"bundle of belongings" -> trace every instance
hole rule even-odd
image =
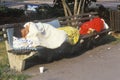
[[[105,23],[104,19],[101,19],[100,17],[96,17],[94,18],[89,21],[87,21],[81,25],[79,29],[79,33],[82,35],[89,34],[95,32],[100,32],[105,29],[108,29],[109,28],[107,24]]]
[[[62,44],[66,42],[67,42],[71,45],[75,45],[79,41],[80,35],[90,34],[91,33],[95,31],[98,32],[102,31],[103,29],[107,29],[109,28],[107,24],[106,24],[104,20],[98,17],[92,19],[91,20],[86,22],[81,25],[79,29],[75,28],[71,26],[58,27],[54,27],[54,26],[47,23],[37,22],[38,23],[30,22],[25,23],[23,29],[21,29],[22,38],[18,38],[14,36],[13,39],[13,47],[16,48],[32,47],[36,47],[39,46],[51,49],[55,49],[61,47]]]
[[[64,30],[67,34],[69,43],[73,45],[75,45],[78,41],[80,36],[79,31],[79,30],[71,26],[66,26],[58,28],[60,30]]]

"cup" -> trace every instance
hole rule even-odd
[[[44,67],[39,67],[40,74],[41,73],[45,72],[44,71]]]

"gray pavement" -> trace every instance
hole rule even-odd
[[[111,44],[106,44],[87,51],[83,53],[84,54],[72,58],[68,58],[57,61],[52,62],[47,64],[40,64],[32,67],[24,71],[23,73],[33,76],[28,79],[29,80],[120,80],[120,43],[114,44],[116,43],[109,43]],[[39,68],[40,66],[44,66],[45,68],[45,72],[43,74],[39,73]]]

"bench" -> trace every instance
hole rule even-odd
[[[24,23],[15,23],[13,24],[8,24],[0,25],[0,29],[2,29],[1,33],[3,34],[3,40],[5,40],[5,43],[7,51],[8,58],[10,66],[10,68],[15,70],[17,71],[21,71],[25,69],[26,59],[27,59],[34,56],[38,55],[38,50],[40,50],[39,48],[25,49],[16,50],[12,49],[13,42],[12,44],[13,39],[12,38],[14,34],[14,30],[17,26],[22,25],[23,27]],[[61,26],[65,26],[67,25],[72,26],[78,28],[83,22],[88,21],[93,18],[98,16],[96,12],[92,12],[90,13],[86,13],[79,15],[70,16],[64,17],[59,17],[55,19],[37,20],[33,21],[36,22],[40,22],[38,21],[44,22],[48,22],[56,20],[55,21],[56,24],[55,25]],[[101,36],[105,35],[110,31],[108,30],[104,30],[99,33],[92,34],[81,36],[77,44],[73,46],[70,47],[75,51],[76,49],[79,50],[80,50],[81,47],[86,46],[83,48],[87,48],[91,46],[90,45],[91,43],[95,43],[95,36],[99,35]],[[52,54],[52,50],[46,49],[43,50],[50,51]],[[64,49],[62,50],[66,50],[68,49]],[[53,51],[55,52],[54,49]],[[45,53],[44,55],[46,55]]]

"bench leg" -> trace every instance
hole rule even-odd
[[[10,53],[8,53],[8,57],[10,66],[10,68],[20,72],[23,70],[24,70],[25,66],[25,60],[23,55],[17,55]]]

